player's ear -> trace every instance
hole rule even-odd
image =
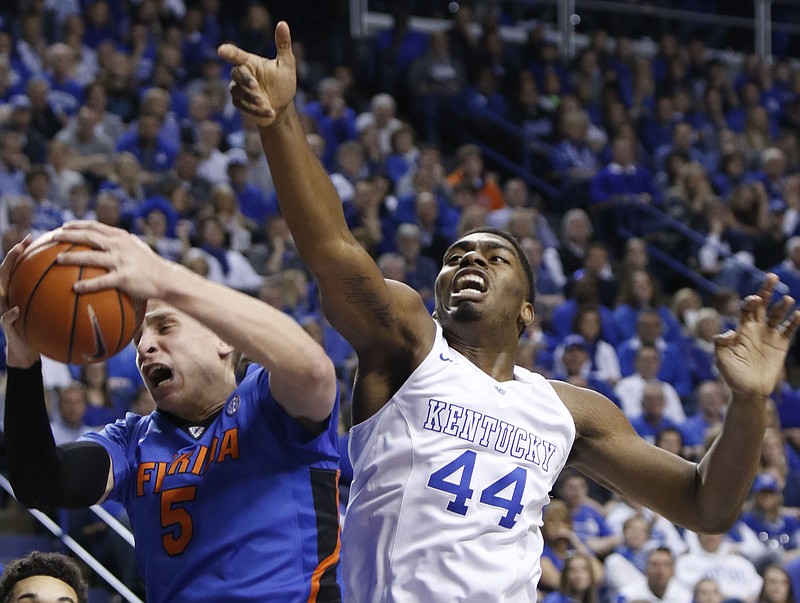
[[[221,358],[226,358],[230,356],[235,351],[235,347],[222,340],[219,340],[217,346],[218,352]]]
[[[522,304],[518,320],[522,326],[522,330],[524,330],[533,322],[534,316],[534,310],[533,306],[530,302],[526,301]]]

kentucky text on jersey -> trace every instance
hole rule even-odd
[[[548,472],[550,461],[556,449],[555,445],[535,434],[504,421],[469,408],[439,400],[432,399],[428,400],[428,413],[423,429],[445,434],[475,443],[485,448],[491,447],[503,454],[508,454],[515,458],[524,459],[541,468],[542,472]]]
[[[178,474],[189,473],[200,476],[204,474],[212,463],[221,463],[227,460],[234,460],[239,458],[239,440],[238,427],[224,431],[221,441],[217,438],[213,439],[210,447],[199,445],[190,450],[176,454],[170,462],[160,462],[146,461],[139,463],[137,473],[137,496],[161,492],[165,477]]]

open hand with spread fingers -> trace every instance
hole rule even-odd
[[[277,55],[275,59],[268,59],[245,51],[230,43],[222,44],[218,49],[218,53],[221,58],[232,64],[230,89],[233,103],[237,108],[251,116],[259,127],[270,126],[291,103],[296,91],[296,62],[292,51],[290,31],[287,22],[281,21],[276,25],[275,36]]]
[[[757,294],[749,295],[742,301],[737,329],[717,336],[715,340],[717,368],[734,393],[749,395],[768,396],[774,390],[784,363],[793,336],[800,324],[800,310],[796,309],[794,299],[789,296],[784,296],[770,307],[770,302],[779,277],[769,273]]]

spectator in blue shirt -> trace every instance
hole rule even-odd
[[[173,142],[160,135],[161,121],[157,115],[150,113],[142,113],[138,119],[136,131],[125,134],[117,143],[117,152],[130,151],[139,161],[144,171],[154,175],[166,172],[171,168],[178,153],[178,149]]]
[[[23,140],[21,135],[17,132],[9,130],[0,130],[0,190],[9,195],[18,195],[23,193],[25,188],[25,168],[29,165],[29,161],[23,150]]]
[[[655,113],[653,117],[649,118],[643,118],[639,127],[640,138],[648,153],[653,154],[660,146],[671,143],[672,138],[672,132],[675,121],[673,105],[671,97],[667,96],[659,96],[655,102]]]
[[[500,81],[490,66],[482,66],[478,72],[476,81],[472,84],[465,87],[459,96],[456,105],[463,114],[464,125],[468,127],[475,136],[495,141],[496,145],[503,145],[505,130],[496,124],[496,118],[508,119],[510,112],[510,105],[507,97],[500,88]],[[513,146],[503,150],[507,153],[513,153],[517,146],[516,141]]]
[[[761,169],[753,174],[752,178],[763,184],[768,200],[779,199],[784,199],[784,190],[786,185],[787,169],[786,153],[778,147],[769,147],[762,152],[760,157]]]
[[[245,150],[238,148],[232,148],[226,152],[228,160],[227,170],[231,185],[236,195],[241,213],[262,228],[268,219],[278,213],[278,207],[258,188],[248,181],[249,162]]]
[[[618,137],[613,141],[612,148],[613,159],[608,165],[600,169],[591,180],[590,191],[591,208],[598,237],[609,245],[615,257],[620,257],[626,238],[647,234],[650,218],[636,207],[637,204],[659,204],[661,199],[660,194],[655,185],[652,175],[646,167],[637,163],[635,159],[634,142],[626,137]],[[624,227],[628,232],[624,234],[618,231],[619,226]]]
[[[83,100],[83,87],[71,77],[74,70],[73,50],[64,43],[57,43],[49,47],[47,51],[47,64],[49,72],[50,91],[48,98],[51,105],[57,114],[68,117],[76,113]]]
[[[558,590],[551,592],[545,596],[542,603],[596,603],[599,599],[599,588],[602,581],[594,565],[598,561],[586,553],[575,553],[565,558],[559,584]]]
[[[63,221],[63,210],[47,197],[50,187],[50,176],[42,165],[34,165],[25,173],[25,181],[27,193],[34,202],[33,229],[42,232],[54,229],[62,225]]]
[[[781,282],[788,286],[790,294],[796,299],[800,299],[800,236],[793,236],[787,242],[785,248],[785,257],[784,261],[769,270],[779,276]]]
[[[766,473],[761,473],[755,477],[752,489],[752,507],[742,514],[742,521],[754,531],[766,542],[770,548],[784,555],[786,559],[798,557],[800,541],[800,520],[796,517],[785,512],[781,506],[783,501],[781,485],[773,475]]]
[[[581,473],[567,468],[561,474],[555,488],[558,497],[566,504],[570,511],[572,520],[572,528],[575,533],[594,555],[601,557],[613,550],[621,541],[621,537],[612,533],[605,521],[596,502],[589,497],[589,485],[585,477]]]
[[[691,338],[685,343],[685,350],[687,354],[690,368],[693,385],[718,378],[718,373],[714,364],[714,337],[724,331],[722,318],[714,308],[706,307],[699,310],[696,315],[691,330]]]
[[[706,165],[706,156],[700,148],[697,132],[689,122],[683,121],[674,124],[672,138],[670,143],[659,146],[656,150],[653,157],[653,168],[655,172],[659,173],[665,170],[665,159],[672,152],[679,151],[688,158],[690,162],[696,162]]]
[[[686,452],[689,458],[701,459],[705,451],[705,442],[710,430],[716,426],[721,426],[728,405],[729,392],[722,382],[714,380],[702,382],[696,389],[695,394],[697,409],[696,413],[690,416],[680,427]]]
[[[639,268],[631,271],[622,279],[617,305],[614,311],[614,315],[621,341],[636,335],[638,315],[642,311],[648,309],[656,310],[662,321],[662,334],[667,341],[678,343],[681,339],[681,331],[680,324],[669,308],[662,301],[659,283],[648,270]]]
[[[635,372],[635,358],[638,350],[645,345],[654,346],[659,350],[661,357],[661,367],[658,373],[658,378],[672,385],[682,399],[686,399],[692,392],[692,385],[690,372],[682,349],[676,344],[668,341],[662,336],[663,324],[659,311],[655,309],[644,309],[639,312],[637,319],[635,336],[623,341],[617,348],[622,376],[628,376]]]
[[[575,319],[580,307],[589,306],[597,309],[600,316],[601,326],[601,338],[614,346],[619,340],[618,328],[612,310],[600,303],[600,296],[599,285],[597,276],[591,273],[584,273],[581,278],[575,280],[572,285],[571,296],[566,301],[555,308],[549,328],[554,334],[561,338],[572,332]]]
[[[342,84],[338,79],[330,77],[322,80],[318,87],[318,100],[307,103],[302,111],[314,120],[318,132],[323,138],[325,142],[325,150],[323,158],[323,163],[330,172],[334,165],[337,150],[340,144],[349,140],[356,140],[358,136],[356,125],[356,112],[347,105]]]
[[[559,185],[561,193],[558,210],[560,214],[569,209],[588,207],[590,198],[590,186],[593,178],[600,167],[599,159],[588,143],[587,137],[590,124],[589,115],[582,110],[573,110],[563,115],[560,122],[561,138],[552,153],[552,168],[560,180]]]
[[[568,382],[579,387],[588,388],[602,393],[618,406],[622,406],[609,383],[596,377],[591,370],[592,365],[589,344],[580,334],[569,334],[556,348],[555,355],[555,369],[551,378]]]
[[[651,382],[645,384],[641,399],[642,413],[630,421],[634,429],[640,437],[653,443],[660,432],[667,428],[678,428],[677,424],[664,415],[666,401],[662,384],[658,382]]]
[[[395,235],[395,241],[398,253],[404,258],[406,265],[406,272],[404,282],[419,292],[429,310],[433,311],[433,290],[439,268],[434,260],[421,254],[422,248],[422,242],[421,229],[416,224],[404,223],[397,228]]]

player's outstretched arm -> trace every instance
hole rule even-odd
[[[140,239],[126,231],[96,222],[73,222],[64,225],[58,239],[88,245],[94,250],[63,253],[58,260],[64,263],[105,267],[107,274],[75,283],[75,290],[79,292],[95,291],[106,288],[117,288],[138,299],[158,299],[169,303],[211,329],[223,340],[269,371],[271,388],[275,397],[292,417],[316,423],[325,420],[332,412],[336,393],[335,370],[323,348],[316,343],[293,318],[255,298],[204,278],[182,266],[158,256]]]
[[[557,391],[573,414],[578,432],[570,463],[594,479],[658,512],[672,521],[697,532],[718,533],[727,530],[739,515],[757,470],[766,419],[765,402],[775,387],[792,338],[800,323],[800,312],[794,308],[794,300],[786,296],[769,308],[769,302],[778,279],[775,275],[768,275],[758,294],[749,296],[742,302],[738,329],[719,336],[716,341],[717,367],[733,393],[721,434],[699,464],[691,463],[647,443],[639,437],[619,410],[597,393],[554,382]]]
[[[235,106],[252,118],[258,125],[281,208],[302,257],[317,279],[321,291],[323,306],[329,321],[349,340],[361,357],[396,357],[400,348],[415,350],[425,347],[424,341],[432,341],[434,328],[418,295],[408,287],[387,285],[374,261],[349,232],[342,210],[342,204],[326,172],[309,148],[304,131],[293,104],[296,87],[295,59],[292,53],[289,26],[281,21],[275,31],[277,54],[276,59],[268,59],[248,53],[230,44],[219,46],[219,55],[233,65],[231,73],[231,93]]]
[[[24,241],[11,249],[0,266],[0,319],[6,338],[7,378],[5,401],[4,433],[10,480],[16,496],[27,507],[49,508],[54,505],[64,507],[78,507],[89,506],[102,500],[113,484],[110,456],[99,444],[79,443],[57,448],[51,430],[45,402],[39,353],[28,344],[18,323],[19,307],[8,308],[7,292],[11,271],[32,240],[28,236]]]

